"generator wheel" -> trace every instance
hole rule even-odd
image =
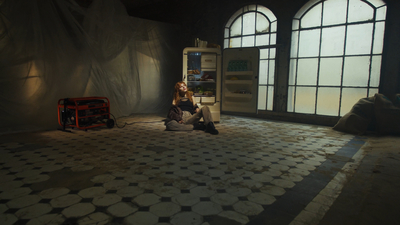
[[[107,127],[109,128],[113,128],[114,126],[114,120],[112,119],[108,119],[106,123]]]

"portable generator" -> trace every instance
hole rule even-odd
[[[83,97],[81,98],[70,98],[60,99],[58,102],[58,121],[64,132],[66,127],[71,127],[72,129],[76,127],[79,129],[87,130],[87,129],[106,125],[109,129],[114,127],[114,120],[110,118],[110,103],[108,98],[104,97]]]

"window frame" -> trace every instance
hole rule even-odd
[[[293,19],[292,26],[292,39],[291,48],[295,47],[298,49],[291,49],[290,54],[290,64],[288,86],[288,91],[287,112],[302,113],[304,112],[296,112],[297,87],[315,88],[315,100],[313,113],[305,113],[317,115],[328,116],[330,115],[317,113],[318,107],[318,88],[340,88],[338,111],[336,116],[341,116],[345,114],[342,110],[343,90],[348,88],[359,89],[367,89],[366,97],[370,97],[371,93],[371,90],[379,90],[379,83],[375,86],[371,86],[371,78],[373,62],[374,57],[380,57],[380,69],[382,65],[382,48],[379,53],[374,53],[376,30],[378,23],[382,23],[385,24],[386,19],[377,19],[378,9],[385,8],[385,18],[386,16],[387,4],[379,0],[366,1],[368,0],[358,0],[369,5],[373,10],[373,20],[369,21],[364,20],[355,22],[348,22],[349,13],[349,0],[346,1],[346,20],[344,23],[340,23],[328,25],[323,25],[324,5],[327,0],[311,0],[304,5],[296,14]],[[368,54],[346,54],[346,46],[348,31],[348,27],[354,25],[359,25],[361,24],[372,24],[372,39],[370,48]],[[355,85],[357,86],[348,85],[344,85],[343,81],[345,70],[346,59],[350,57],[363,57],[365,56],[369,57],[368,80],[368,84],[365,86]],[[336,27],[344,27],[344,40],[343,53],[340,55],[321,56],[321,51],[323,30],[329,28],[334,28]],[[342,58],[342,64],[340,78],[340,85],[320,85],[319,82],[320,75],[321,59],[328,59],[331,58]],[[298,74],[299,60],[304,59],[318,59],[317,68],[316,85],[300,85],[297,83],[298,79]],[[318,56],[299,56],[301,32],[309,30],[319,30]],[[308,13],[320,4],[321,4],[321,21],[319,21],[320,26],[314,26],[302,28],[301,21]],[[293,63],[295,66],[295,71],[292,71]],[[294,77],[290,76],[294,73]],[[385,32],[383,27],[383,34]],[[290,83],[294,80],[293,84]],[[296,44],[293,43],[295,40]]]

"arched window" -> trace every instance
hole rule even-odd
[[[275,70],[275,62],[277,21],[275,15],[266,7],[259,5],[250,5],[242,8],[235,13],[234,13],[225,26],[224,43],[224,48],[256,47],[256,46],[260,48],[259,78],[258,103],[258,110],[272,110],[273,101]]]
[[[381,0],[311,0],[294,16],[293,23],[288,94],[288,111],[290,112],[337,116],[345,115],[359,99],[371,96],[378,92],[380,74],[386,11],[386,4]]]

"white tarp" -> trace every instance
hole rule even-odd
[[[130,17],[119,0],[94,0],[87,10],[82,9],[72,0],[5,0],[0,6],[0,123],[0,133],[25,130],[54,129],[58,127],[57,116],[57,101],[62,98],[87,97],[92,96],[109,97],[111,105],[111,113],[116,117],[127,116],[133,113],[166,113],[170,105],[174,83],[181,78],[181,66],[183,43],[178,27],[173,25]]]

